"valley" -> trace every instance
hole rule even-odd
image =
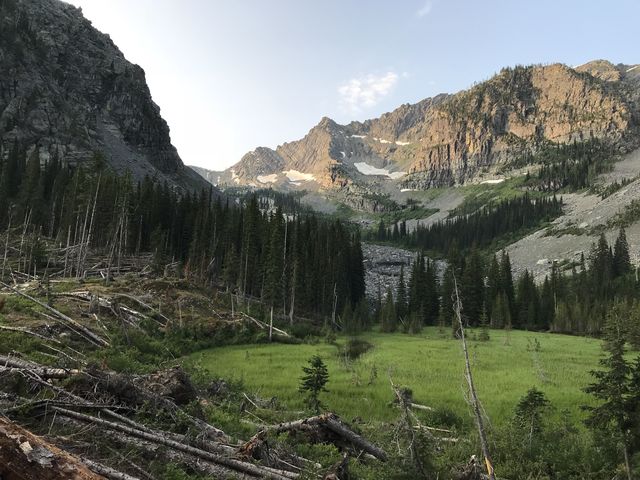
[[[446,14],[444,2],[429,2],[411,13],[406,4],[354,10],[352,3],[278,5],[263,3],[166,2],[151,9],[134,3],[45,0],[0,0],[0,480],[415,480],[630,480],[640,478],[640,67],[619,53],[627,27],[604,39],[585,26],[586,7],[565,16],[560,5],[553,6],[564,27],[536,24],[536,36],[525,32],[532,11],[495,25],[509,9],[486,5],[490,23],[471,1]],[[583,33],[612,51],[611,59],[570,63],[562,49],[588,44]],[[456,53],[455,31],[480,24],[485,31],[473,39],[478,53]],[[549,36],[557,59],[533,55],[522,43],[543,43]],[[539,63],[516,65],[506,46]],[[485,43],[488,31],[499,32],[500,45]],[[616,15],[615,26],[638,16]],[[554,35],[571,29],[572,41]],[[597,14],[611,19],[609,4]]]

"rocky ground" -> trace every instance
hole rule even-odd
[[[597,195],[586,192],[564,195],[565,214],[553,222],[552,227],[538,231],[509,246],[506,250],[509,254],[515,271],[521,271],[528,267],[539,281],[548,273],[554,260],[567,263],[573,260],[579,260],[581,253],[587,255],[592,245],[597,239],[603,226],[605,225],[634,200],[640,198],[640,179],[636,179],[603,200]],[[640,174],[640,150],[636,150],[614,165],[614,171],[602,176],[602,185],[606,186],[616,181],[635,178]],[[640,259],[640,222],[635,222],[626,229],[631,255],[632,262],[637,264]],[[611,244],[617,236],[618,228],[614,227],[606,230],[605,235]]]
[[[405,271],[405,279],[408,279],[411,266],[416,256],[414,252],[390,246],[385,246],[363,243],[362,247],[364,256],[365,280],[367,296],[372,299],[376,299],[379,290],[383,295],[390,286],[395,293],[397,288],[401,269],[403,266]]]

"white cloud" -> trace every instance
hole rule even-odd
[[[386,73],[378,76],[371,74],[364,77],[354,78],[339,87],[337,92],[340,94],[342,107],[350,113],[357,113],[364,109],[373,107],[379,103],[381,99],[389,94],[393,89],[397,83],[399,77],[397,73],[390,71]]]
[[[423,6],[415,14],[419,17],[423,17],[428,15],[431,11],[433,6],[433,2],[431,0],[427,0]]]

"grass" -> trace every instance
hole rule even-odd
[[[478,184],[466,185],[458,188],[464,195],[464,202],[450,213],[450,217],[472,213],[484,206],[492,202],[496,203],[505,200],[510,200],[523,195],[528,192],[530,196],[535,197],[545,196],[549,194],[532,190],[525,190],[526,182],[524,176],[509,178],[502,182],[497,184]]]
[[[330,374],[329,391],[320,397],[327,407],[348,419],[360,417],[366,420],[390,421],[397,416],[397,411],[391,407],[392,396],[388,375],[390,371],[395,384],[412,388],[415,402],[439,408],[447,408],[467,419],[470,413],[463,396],[465,390],[463,357],[459,341],[452,339],[449,332],[441,332],[435,327],[429,327],[420,335],[367,333],[361,336],[375,347],[354,362],[347,363],[338,356],[336,346],[327,344],[284,345],[280,344],[240,345],[216,348],[192,355],[189,359],[211,375],[243,382],[246,389],[264,398],[275,397],[289,409],[303,409],[302,399],[297,390],[303,367],[312,355],[318,354],[325,360]],[[583,417],[580,406],[591,402],[590,397],[581,390],[592,381],[590,371],[597,368],[601,350],[599,340],[581,337],[513,331],[507,343],[505,331],[490,331],[490,342],[470,341],[470,353],[479,396],[492,422],[500,425],[509,419],[518,400],[533,386],[544,391],[554,406],[557,415],[569,415],[577,420]],[[529,346],[535,338],[540,343],[540,351],[533,351]]]

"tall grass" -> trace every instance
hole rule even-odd
[[[469,410],[465,401],[464,365],[461,347],[448,330],[440,332],[436,327],[429,327],[420,335],[367,333],[361,336],[375,346],[353,363],[341,357],[335,345],[324,344],[280,345],[240,345],[216,348],[192,355],[190,360],[196,362],[213,376],[242,381],[246,389],[266,398],[275,397],[288,408],[302,411],[303,403],[298,388],[303,366],[312,355],[319,354],[328,366],[330,377],[327,393],[321,398],[327,407],[348,419],[359,417],[365,420],[388,421],[398,416],[391,404],[393,397],[389,382],[390,374],[395,384],[411,388],[415,402],[433,407],[448,408],[463,417],[468,417]],[[518,400],[532,387],[543,390],[555,408],[556,415],[569,416],[576,420],[582,418],[581,406],[592,401],[581,389],[592,381],[589,371],[596,368],[600,353],[600,341],[588,338],[518,331],[506,332],[492,330],[488,342],[470,341],[470,354],[479,396],[491,421],[499,425],[509,419]],[[474,338],[477,332],[470,332],[470,338]],[[341,344],[347,339],[339,338]]]

